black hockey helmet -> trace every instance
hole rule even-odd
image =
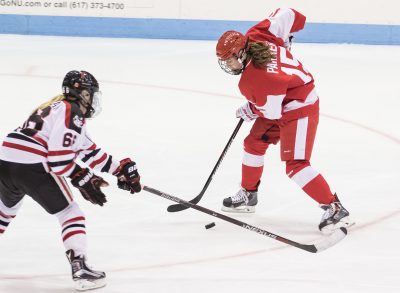
[[[62,87],[62,92],[66,99],[72,101],[76,101],[86,108],[85,118],[91,118],[99,114],[101,110],[100,101],[101,92],[99,90],[99,85],[96,79],[93,75],[86,71],[80,71],[74,70],[68,72],[65,76],[63,80]],[[89,101],[84,98],[82,94],[82,90],[86,90],[90,95],[90,99]]]

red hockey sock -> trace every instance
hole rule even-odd
[[[257,190],[259,183],[261,177],[263,172],[263,166],[257,167],[253,167],[247,166],[242,164],[242,179],[241,186],[245,189],[250,191]]]
[[[334,201],[335,197],[332,193],[328,184],[322,175],[317,172],[312,166],[311,168],[309,161],[305,160],[295,160],[291,161],[286,161],[286,171],[288,176],[298,185],[312,198],[320,204],[328,204]]]
[[[320,204],[328,204],[334,201],[335,197],[332,193],[329,187],[329,186],[324,178],[320,173],[317,177],[316,177],[303,187],[303,190],[312,198]]]

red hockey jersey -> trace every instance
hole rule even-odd
[[[302,117],[318,111],[318,96],[315,90],[313,77],[303,66],[284,46],[285,42],[288,38],[290,34],[301,30],[304,26],[306,18],[294,9],[278,9],[267,18],[250,29],[246,34],[250,41],[263,41],[268,43],[275,57],[265,68],[258,68],[250,61],[247,65],[242,74],[239,83],[239,88],[241,92],[251,104],[252,111],[261,117],[269,119],[278,119],[285,118],[290,119]]]
[[[29,164],[38,163],[43,163],[48,170],[60,176],[69,176],[74,169],[76,164],[75,160],[79,159],[91,168],[103,172],[107,172],[111,173],[119,166],[119,162],[103,151],[91,140],[87,132],[85,119],[78,105],[64,100],[53,104],[32,114],[23,125],[7,135],[0,149],[0,159],[6,161]]]

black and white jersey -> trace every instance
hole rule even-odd
[[[65,100],[51,104],[46,108],[38,110],[30,116],[23,126],[18,128],[6,136],[0,149],[0,159],[5,161],[29,164],[38,163],[42,162],[52,172],[59,176],[69,176],[74,169],[76,164],[75,160],[80,159],[92,169],[102,172],[107,172],[112,173],[119,166],[119,162],[115,160],[94,143],[90,138],[87,132],[85,119],[78,105]]]

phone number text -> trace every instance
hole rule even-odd
[[[104,3],[102,2],[90,2],[78,1],[74,1],[69,3],[69,7],[72,9],[119,9],[121,10],[125,8],[125,7],[123,3],[109,2]]]

